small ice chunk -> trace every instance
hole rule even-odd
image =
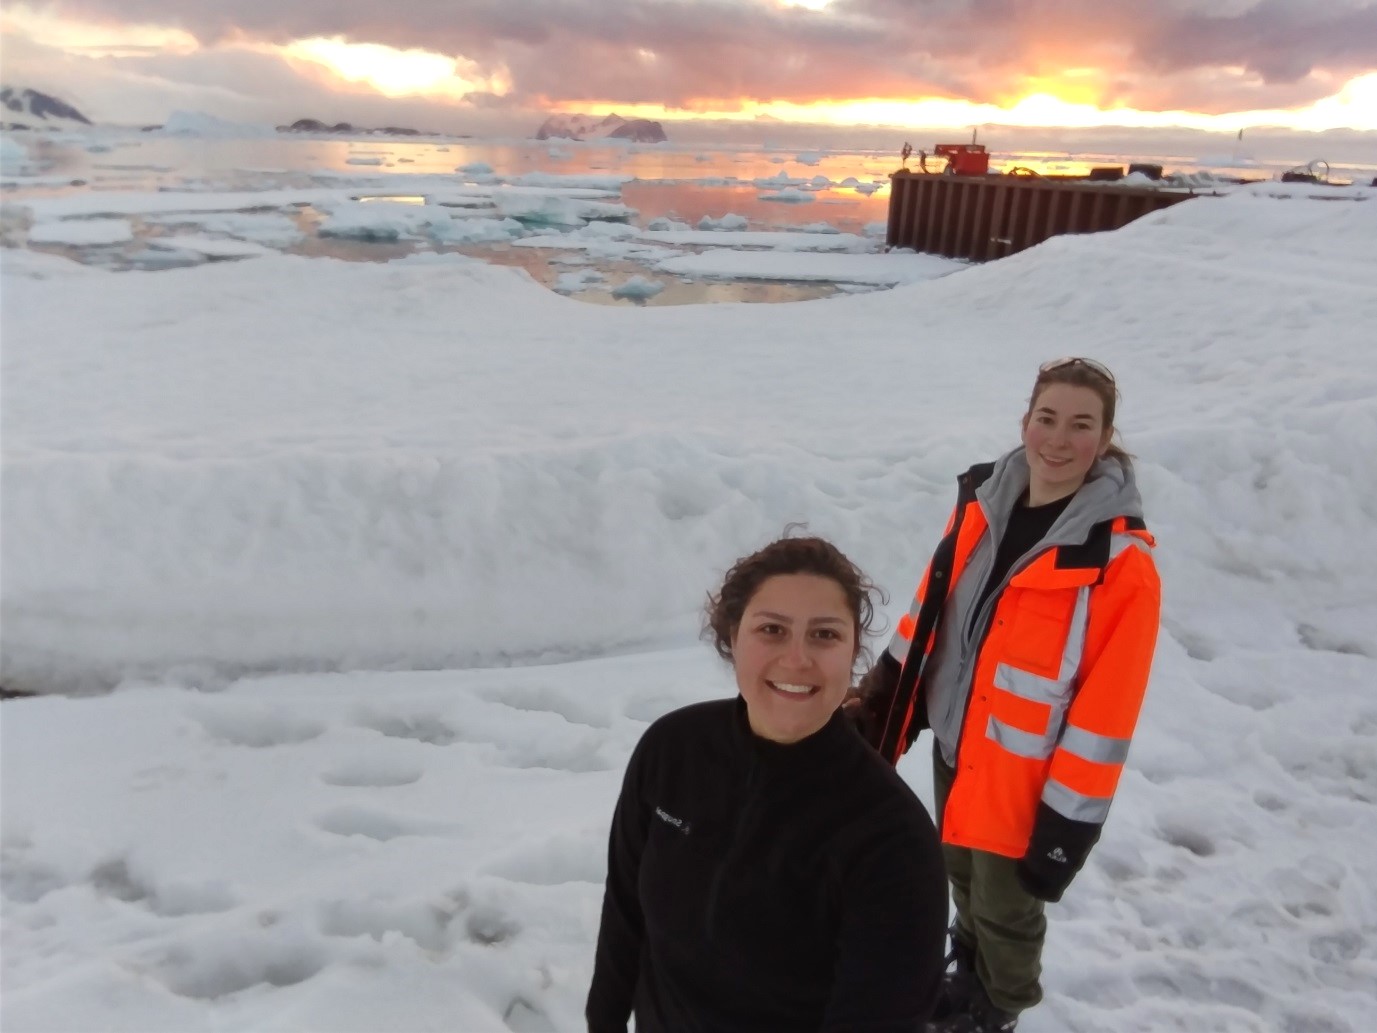
[[[637,300],[645,300],[658,294],[664,290],[664,284],[639,275],[634,275],[611,291],[613,297]]]
[[[802,165],[815,166],[819,164],[822,156],[820,152],[812,151],[804,152],[797,155],[794,160]]]
[[[380,157],[351,156],[345,159],[345,164],[360,166],[379,166],[383,165],[384,159]]]
[[[810,233],[833,234],[839,234],[840,231],[827,222],[816,222],[799,227],[799,231]]]
[[[689,224],[670,218],[661,216],[651,220],[647,225],[647,230],[661,232],[677,232],[691,230]]]
[[[790,176],[782,169],[776,176],[757,178],[752,182],[755,186],[763,188],[797,186],[808,181]]]
[[[794,204],[811,202],[815,199],[810,191],[793,188],[786,188],[776,192],[757,195],[759,200]]]
[[[206,235],[192,235],[188,234],[148,239],[146,243],[149,248],[157,250],[190,252],[201,255],[208,259],[230,259],[262,256],[271,253],[269,249],[258,244],[242,240],[218,238]]]
[[[881,189],[885,184],[874,181],[869,183],[859,183],[853,189],[858,193],[868,196]]]
[[[494,168],[489,164],[485,162],[471,162],[456,168],[457,172],[475,175],[488,175],[494,173]]]
[[[565,294],[579,293],[592,285],[605,282],[605,276],[596,269],[584,269],[570,272],[560,273],[552,289],[558,293]]]
[[[475,244],[501,242],[513,239],[525,232],[524,225],[512,218],[495,219],[489,218],[460,218],[444,223],[432,223],[426,228],[433,242],[445,244]]]
[[[534,195],[511,190],[499,189],[493,193],[493,200],[499,212],[505,216],[518,219],[527,224],[578,228],[593,220],[614,220],[627,221],[637,214],[635,210],[622,204],[551,195]]]
[[[701,230],[711,230],[732,231],[745,230],[749,223],[745,216],[733,213],[727,213],[718,220],[706,215],[700,219],[697,228]]]
[[[853,176],[848,176],[838,184],[840,187],[849,188],[854,188],[859,185],[859,181]]]

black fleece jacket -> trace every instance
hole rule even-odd
[[[786,747],[753,736],[740,698],[692,705],[661,718],[648,729],[631,757],[612,825],[608,877],[586,1016],[591,1033],[623,1033],[634,1010],[637,1033],[918,1033],[934,1004],[943,964],[948,892],[939,842],[931,818],[911,791],[838,712],[818,734]]]

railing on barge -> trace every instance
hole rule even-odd
[[[1123,186],[1088,181],[1012,175],[960,176],[915,172],[904,169],[892,173],[886,245],[975,261],[987,261],[1016,253],[1058,234],[1096,232],[1120,228],[1137,218],[1196,196],[1188,192]]]

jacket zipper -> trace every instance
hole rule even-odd
[[[729,840],[711,880],[705,912],[705,928],[709,940],[714,936],[714,926],[721,886],[728,868],[740,850],[740,838],[747,811],[751,809],[760,761],[750,752],[748,763],[747,776],[740,796],[741,804],[737,810],[732,826]]]

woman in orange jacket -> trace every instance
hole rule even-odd
[[[956,912],[951,933],[955,971],[947,975],[933,1030],[943,1033],[1008,1033],[1021,1011],[1039,1002],[1045,902],[1058,901],[1098,838],[1122,770],[1147,683],[1159,622],[1160,586],[1129,455],[1112,443],[1117,387],[1110,371],[1094,360],[1067,357],[1041,366],[1022,425],[1022,445],[994,462],[975,466],[960,477],[956,509],[887,651],[861,682],[862,726],[885,758],[895,764],[924,727],[933,729],[936,811]]]

